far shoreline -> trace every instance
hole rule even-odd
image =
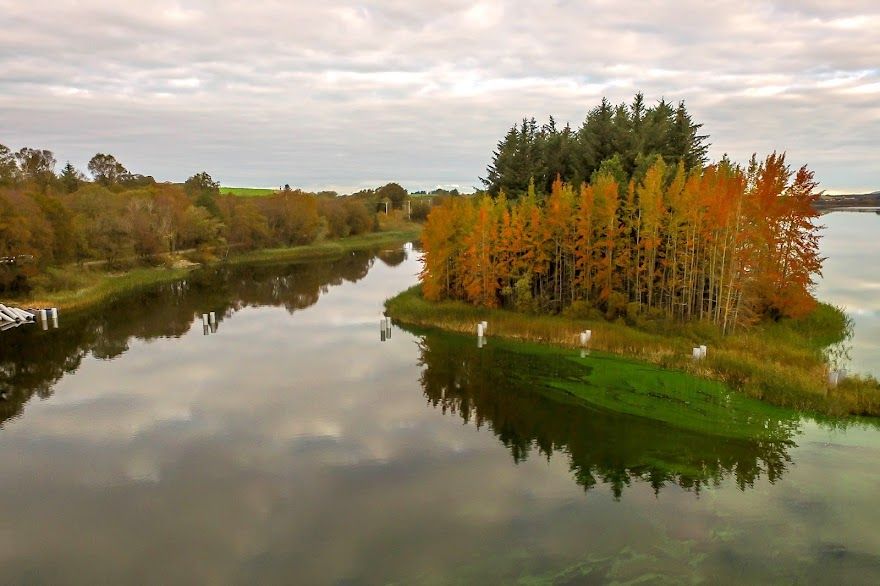
[[[820,211],[854,211],[847,208],[857,208],[880,209],[880,192],[866,194],[825,195],[823,195],[814,203],[814,207]]]
[[[180,280],[195,271],[211,266],[290,262],[314,260],[337,257],[346,252],[404,243],[419,238],[421,225],[398,230],[382,231],[344,238],[323,240],[311,244],[289,247],[255,250],[231,255],[225,258],[216,258],[201,262],[188,262],[184,257],[174,257],[170,266],[141,266],[126,270],[112,271],[99,270],[89,271],[90,282],[84,287],[65,288],[55,291],[19,297],[0,297],[0,303],[20,307],[54,307],[63,312],[77,312],[84,311],[109,301],[120,295],[133,293],[151,286]]]

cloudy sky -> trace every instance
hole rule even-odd
[[[619,102],[642,90],[648,100],[683,100],[711,137],[713,158],[726,152],[742,161],[755,151],[787,150],[792,164],[808,163],[828,191],[880,190],[880,4],[875,0],[831,1],[827,0],[634,2],[541,2],[449,0],[354,3],[337,1],[122,2],[95,0],[0,1],[0,144],[48,148],[82,168],[95,151],[114,153],[130,170],[176,181],[204,168],[225,185],[353,189],[397,179],[409,189],[477,185],[496,142],[511,124],[525,115],[579,123],[603,95]]]

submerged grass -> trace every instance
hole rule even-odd
[[[139,267],[124,271],[110,271],[100,267],[71,266],[60,268],[50,268],[46,275],[53,285],[35,290],[29,297],[0,299],[1,303],[38,307],[55,307],[67,311],[79,311],[98,304],[114,297],[158,284],[178,280],[205,264],[224,262],[231,264],[260,263],[269,263],[337,257],[347,252],[399,243],[418,238],[420,231],[418,224],[403,230],[378,232],[341,239],[324,241],[302,246],[260,250],[234,255],[222,260],[204,258],[204,263],[175,262],[153,267]]]
[[[579,353],[573,350],[530,342],[515,342],[494,338],[491,342],[493,351],[518,355],[512,362],[511,369],[527,364],[530,375],[549,388],[566,394],[577,400],[608,411],[648,418],[677,428],[705,434],[744,439],[763,437],[773,439],[788,437],[796,420],[792,412],[735,392],[724,382],[705,379],[683,370],[662,368],[648,363],[592,350]],[[545,364],[544,369],[535,366]]]
[[[416,286],[385,302],[388,314],[400,322],[472,334],[478,321],[488,320],[490,335],[574,347],[578,345],[578,333],[585,329],[592,329],[591,349],[634,358],[663,367],[722,382],[748,396],[778,406],[827,415],[880,415],[880,383],[872,377],[851,376],[834,388],[829,388],[827,377],[829,367],[824,347],[843,340],[847,333],[847,319],[842,310],[822,303],[806,318],[762,324],[736,334],[725,336],[716,328],[704,323],[681,323],[666,321],[639,322],[635,324],[559,316],[525,314],[508,310],[480,308],[456,301],[428,302]],[[691,358],[692,348],[702,343],[710,346],[706,360],[695,361]]]

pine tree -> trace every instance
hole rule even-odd
[[[72,193],[76,191],[83,181],[83,176],[68,160],[59,176],[61,184],[67,193]]]

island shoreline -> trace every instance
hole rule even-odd
[[[488,320],[488,336],[548,344],[570,348],[580,348],[579,333],[587,328],[593,330],[589,348],[671,369],[684,371],[704,379],[720,381],[737,391],[773,405],[824,416],[844,416],[851,415],[880,416],[880,384],[871,376],[851,375],[836,387],[830,389],[827,381],[829,365],[823,350],[826,346],[842,341],[846,337],[847,318],[841,309],[820,303],[809,320],[764,324],[727,336],[704,324],[677,324],[670,322],[655,324],[655,331],[623,323],[558,315],[527,314],[503,309],[488,309],[456,301],[428,302],[417,285],[387,300],[385,306],[387,315],[398,323],[475,335],[477,322]],[[700,360],[693,360],[691,348],[704,343],[708,345],[707,358]]]

